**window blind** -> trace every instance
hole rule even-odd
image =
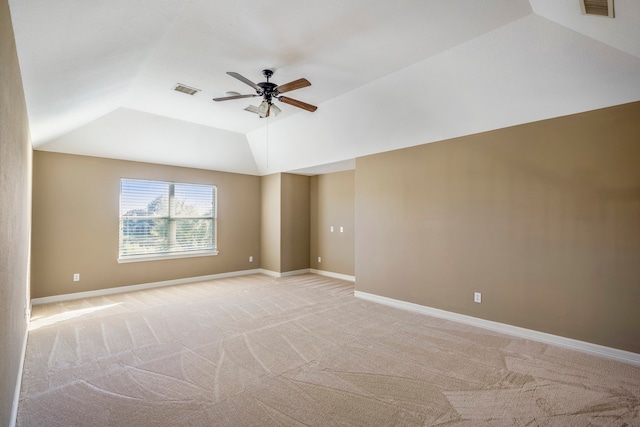
[[[183,253],[215,252],[216,248],[215,234],[216,228],[216,187],[211,185],[193,184],[127,179],[122,178],[120,188],[120,210],[119,257],[123,259],[150,256],[173,255]]]

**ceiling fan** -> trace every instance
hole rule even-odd
[[[312,84],[305,78],[298,79],[282,85],[278,85],[269,81],[273,74],[273,70],[266,69],[261,72],[266,77],[266,82],[255,83],[235,72],[227,72],[227,74],[254,88],[257,94],[251,94],[243,95],[235,93],[227,93],[231,96],[216,98],[212,99],[217,102],[245,98],[261,96],[263,99],[262,103],[257,107],[250,105],[245,110],[259,115],[261,118],[268,117],[272,114],[276,117],[281,111],[277,106],[273,104],[273,100],[276,99],[284,103],[312,112],[316,111],[318,107],[292,98],[286,97],[280,94],[309,86]]]

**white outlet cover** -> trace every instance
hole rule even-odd
[[[481,303],[481,293],[479,292],[475,292],[474,295],[474,302],[479,303]]]

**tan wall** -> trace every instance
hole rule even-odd
[[[640,103],[634,103],[361,158],[356,162],[356,273],[358,290],[401,300],[639,353],[640,345]],[[473,303],[473,291],[482,292],[482,304]]]
[[[295,271],[309,268],[310,232],[309,210],[310,206],[310,178],[306,176],[290,174],[281,174],[281,272]]]
[[[311,268],[351,276],[355,276],[355,170],[315,176],[311,178],[311,237],[310,260]],[[318,263],[318,257],[321,257],[322,261]],[[339,232],[342,225],[344,232]],[[330,226],[335,227],[332,233]]]
[[[279,173],[261,177],[262,199],[261,238],[261,251],[262,261],[260,267],[270,271],[279,273],[299,270],[309,268],[309,177],[284,173]]]
[[[12,407],[21,361],[23,344],[26,337],[27,324],[25,313],[29,298],[29,250],[31,214],[31,162],[32,156],[26,108],[8,3],[6,0],[1,0],[0,5],[0,425],[9,425],[12,418]]]
[[[261,177],[261,238],[260,242],[261,254],[261,260],[260,267],[270,271],[277,272],[281,272],[281,174],[274,174]]]
[[[260,177],[253,176],[90,157],[36,151],[34,155],[33,218],[32,297],[40,297],[223,273],[257,268],[260,262]],[[198,257],[118,264],[119,188],[121,178],[131,178],[217,185],[217,243],[219,252],[218,256]],[[73,273],[80,273],[80,282],[73,282]],[[254,263],[249,263],[249,256],[254,256]]]

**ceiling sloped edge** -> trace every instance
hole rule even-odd
[[[259,175],[246,135],[133,110],[120,108],[37,148],[38,150],[169,165],[254,175]]]
[[[637,58],[536,15],[530,15],[482,36],[320,105],[317,113],[300,115],[247,134],[260,174],[265,174],[312,167],[385,151],[457,137],[640,100],[640,62]]]
[[[78,2],[74,0],[62,0],[53,2],[9,0],[29,117],[33,146],[37,147],[98,118],[120,107],[135,79],[184,6],[187,0],[140,0],[122,7],[115,7],[111,2]]]

